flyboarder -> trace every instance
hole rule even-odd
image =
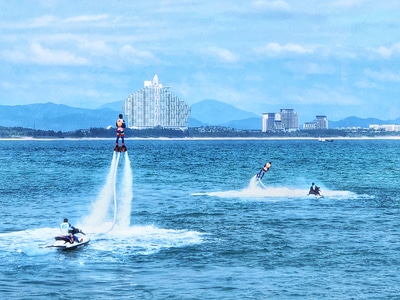
[[[119,118],[116,121],[117,132],[116,133],[117,137],[116,138],[116,145],[114,150],[119,152],[120,151],[124,152],[128,150],[127,149],[124,143],[124,130],[126,127],[126,125],[122,114],[119,114]],[[122,143],[121,147],[119,147],[119,138],[121,138]]]
[[[268,172],[268,171],[272,164],[272,162],[267,162],[260,170],[258,174],[257,173],[257,177],[260,181],[262,179],[266,172]]]

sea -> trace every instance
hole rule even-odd
[[[321,142],[313,139],[126,139],[127,153],[114,152],[114,139],[39,140],[0,140],[0,201],[1,207],[0,238],[0,299],[400,299],[400,139],[336,139],[332,142]],[[53,247],[54,237],[60,235],[59,225],[66,218],[90,238],[90,243],[74,250],[64,251]],[[322,199],[307,195],[312,182],[321,187]],[[256,174],[267,161],[272,161],[272,166],[259,183]]]

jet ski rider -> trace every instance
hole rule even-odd
[[[79,242],[81,241],[74,235],[74,232],[78,231],[76,228],[69,223],[67,218],[64,218],[63,222],[60,225],[60,230],[62,234],[63,235],[68,237],[70,241],[71,245],[74,241]]]
[[[320,188],[318,186],[317,187],[313,181],[309,191],[309,194],[320,195],[320,190],[319,192]]]

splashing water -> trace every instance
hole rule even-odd
[[[122,182],[120,193],[120,198],[119,196],[120,203],[117,215],[117,225],[121,228],[125,228],[129,227],[130,223],[131,202],[133,198],[132,183],[132,171],[129,157],[127,152],[125,152],[125,159]]]
[[[263,184],[262,182],[258,182],[256,176],[253,176],[250,181],[247,187],[240,190],[234,190],[214,192],[198,193],[191,194],[194,196],[203,195],[214,196],[222,198],[228,198],[232,197],[237,198],[266,198],[270,199],[277,198],[283,198],[287,199],[300,198],[308,197],[308,189],[300,189],[285,187],[274,187],[268,186],[268,183]],[[334,198],[339,198],[343,197],[346,198],[350,196],[355,197],[355,194],[347,191],[336,191],[324,190],[322,195]]]
[[[86,228],[95,228],[103,225],[107,221],[108,209],[113,198],[114,189],[115,183],[115,174],[118,166],[117,164],[119,157],[119,153],[114,152],[109,172],[107,176],[106,182],[103,188],[100,193],[98,198],[96,202],[92,204],[91,214],[85,218],[83,222]]]
[[[84,226],[93,232],[103,232],[113,230],[115,226],[122,228],[128,227],[130,223],[130,218],[131,202],[133,197],[132,184],[132,170],[130,164],[130,160],[127,152],[125,152],[123,157],[124,161],[123,170],[123,174],[118,174],[118,166],[120,161],[121,153],[117,152],[114,152],[110,168],[106,182],[97,200],[93,203],[91,213],[84,221]],[[114,217],[112,221],[109,219],[112,212]],[[112,201],[114,205],[112,206]]]

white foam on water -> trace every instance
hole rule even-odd
[[[92,204],[91,211],[90,215],[84,218],[83,223],[85,226],[93,228],[98,227],[102,227],[103,224],[108,221],[109,208],[113,198],[115,182],[115,174],[120,153],[113,152],[113,157],[111,163],[110,169],[106,179],[106,182],[99,195],[95,203]]]
[[[239,190],[233,190],[212,192],[196,193],[191,194],[194,196],[199,196],[203,195],[212,196],[223,198],[291,198],[289,199],[297,198],[302,198],[309,197],[308,194],[309,189],[299,188],[268,186],[268,182],[265,183],[259,182],[255,175],[253,176],[250,181],[247,187]],[[347,191],[342,191],[328,190],[322,189],[322,193],[324,197],[339,199],[347,199],[351,198],[353,199],[357,197],[357,194]]]

